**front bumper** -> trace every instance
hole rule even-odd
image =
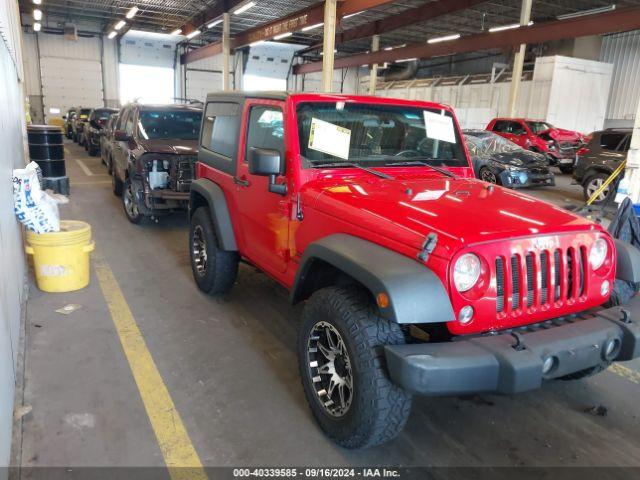
[[[545,322],[539,329],[527,332],[526,327],[494,335],[478,336],[451,342],[397,345],[385,346],[385,353],[390,376],[393,381],[413,393],[432,396],[469,394],[482,392],[511,394],[539,388],[545,380],[561,377],[603,364],[610,360],[625,361],[640,356],[640,297],[636,297],[628,305],[599,311],[591,318],[554,326],[553,322]],[[553,357],[553,369],[543,374],[543,364],[548,357]],[[612,342],[615,346],[613,353],[608,357],[605,352]],[[628,313],[626,322],[624,312]]]
[[[555,186],[555,178],[554,174],[550,172],[544,173],[533,173],[527,170],[519,171],[511,171],[505,170],[500,173],[500,179],[503,186],[510,188],[522,188],[529,187],[534,185],[539,186]]]

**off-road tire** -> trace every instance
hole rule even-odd
[[[326,287],[314,293],[304,307],[298,338],[298,354],[300,374],[305,394],[313,414],[322,429],[328,437],[342,447],[353,449],[365,448],[384,443],[396,437],[403,429],[411,411],[412,395],[390,381],[387,373],[383,345],[405,344],[405,339],[399,325],[383,318],[367,292],[358,287]],[[327,322],[340,333],[350,358],[353,378],[353,395],[350,407],[342,417],[331,416],[321,404],[312,379],[308,361],[309,336],[318,322]]]
[[[220,248],[209,208],[200,206],[192,215],[189,233],[189,247],[193,277],[199,289],[207,294],[216,295],[227,293],[231,290],[237,278],[239,259],[238,253],[234,251],[227,251]],[[194,239],[195,235],[201,235],[204,242],[203,247],[206,253],[206,264],[201,270],[196,261],[197,254],[194,247]]]
[[[115,196],[121,196],[123,191],[123,183],[117,177],[116,173],[114,172],[113,171],[112,180],[112,190]]]
[[[561,377],[560,376],[560,380],[566,381],[583,379],[584,378],[595,375],[607,369],[611,364],[611,362],[607,362],[601,364],[594,367],[589,368]]]

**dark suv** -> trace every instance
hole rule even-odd
[[[112,153],[112,178],[114,195],[122,195],[125,214],[132,223],[138,223],[146,217],[156,216],[158,213],[188,206],[191,181],[194,176],[194,164],[197,158],[197,144],[202,117],[202,109],[185,105],[151,105],[129,104],[121,109],[113,136]]]
[[[100,137],[100,153],[102,162],[106,165],[109,174],[112,174],[112,148],[114,141],[113,136],[118,117],[119,117],[118,113],[112,113],[109,117]]]
[[[589,199],[603,184],[615,169],[625,160],[629,148],[632,129],[608,129],[593,133],[589,143],[578,151],[573,177],[582,186],[585,200]],[[617,189],[610,186],[602,191],[594,203],[603,203]],[[613,185],[617,185],[620,176]]]
[[[118,112],[118,110],[114,108],[98,108],[91,111],[84,129],[84,145],[90,156],[96,156],[100,151],[100,137],[102,136],[102,132],[110,115]]]

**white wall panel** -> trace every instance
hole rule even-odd
[[[612,81],[606,115],[607,121],[617,121],[618,124],[632,126],[637,106],[640,99],[640,30],[605,36],[603,40],[600,61],[613,64]]]
[[[14,0],[0,0],[0,144],[3,150],[0,159],[0,267],[0,339],[0,478],[7,478],[12,435],[14,390],[16,382],[22,306],[25,299],[26,264],[22,240],[22,230],[13,211],[13,202],[12,169],[25,166],[24,139],[24,123],[25,117],[23,104],[24,86],[20,81],[22,69],[20,31],[18,19],[17,4]]]
[[[61,116],[58,114],[51,114],[50,108],[58,108],[62,113],[72,106],[93,107],[103,106],[102,72],[100,60],[89,60],[70,58],[65,58],[64,68],[60,68],[60,60],[56,58],[43,56],[40,62],[43,100],[45,115]]]
[[[102,57],[103,79],[104,84],[103,86],[105,106],[116,108],[120,106],[119,85],[119,67],[117,42],[109,39],[105,36],[102,37],[103,47]]]
[[[120,41],[120,61],[121,63],[155,67],[174,68],[176,41],[181,37],[173,37],[169,35],[149,33],[145,32],[129,31]]]

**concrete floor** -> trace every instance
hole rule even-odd
[[[217,299],[202,295],[192,282],[187,245],[187,222],[184,213],[162,218],[159,223],[135,226],[126,221],[120,200],[111,193],[110,179],[98,158],[91,157],[71,142],[67,147],[67,167],[72,187],[71,203],[61,209],[63,218],[90,221],[97,246],[94,258],[103,258],[113,272],[201,460],[205,466],[279,465],[528,466],[640,466],[639,362],[626,363],[626,375],[610,371],[583,381],[550,383],[542,390],[516,396],[476,396],[469,398],[417,398],[406,430],[396,440],[377,448],[356,452],[340,449],[325,438],[312,419],[299,382],[295,349],[296,322],[301,309],[289,306],[285,289],[254,269],[242,264],[237,286],[227,298]],[[26,318],[23,404],[34,407],[16,426],[15,466],[163,466],[163,458],[94,271],[89,288],[68,294],[44,294],[32,285]],[[569,185],[569,178],[558,174],[558,188],[533,190],[532,194],[559,204],[581,202],[580,188]],[[81,309],[67,316],[53,311],[69,303],[82,305]],[[596,416],[587,411],[599,404],[607,408],[607,416]]]

